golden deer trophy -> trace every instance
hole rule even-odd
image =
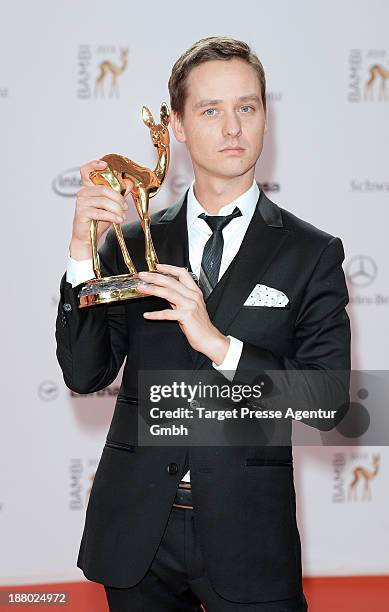
[[[152,240],[150,229],[149,200],[157,194],[167,174],[170,157],[170,140],[168,128],[170,117],[169,109],[166,104],[162,103],[160,109],[160,124],[155,124],[152,114],[146,106],[142,106],[142,118],[145,125],[149,128],[153,145],[157,148],[158,158],[154,171],[142,166],[127,157],[116,154],[109,154],[99,158],[107,163],[108,167],[101,171],[95,170],[90,173],[90,178],[94,184],[109,186],[124,195],[126,188],[125,179],[131,180],[134,186],[131,192],[141,223],[145,238],[145,258],[150,271],[156,272],[158,260]],[[86,307],[103,303],[108,303],[135,298],[146,297],[135,289],[140,284],[146,284],[137,276],[137,271],[129,254],[122,232],[120,224],[113,223],[114,230],[126,265],[130,273],[114,276],[102,277],[97,250],[97,227],[98,221],[92,219],[90,228],[92,251],[93,268],[96,278],[87,281],[79,293],[79,308]]]

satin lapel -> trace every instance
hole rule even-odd
[[[159,221],[151,225],[151,233],[159,262],[183,267],[187,267],[191,270],[189,258],[188,237],[186,215],[186,206],[187,192],[177,203],[169,207]]]
[[[250,294],[253,288],[261,279],[283,244],[289,233],[287,229],[283,228],[281,215],[279,207],[268,199],[262,190],[254,213],[239,250],[237,254],[211,293],[206,300],[206,304],[209,316],[214,325],[224,334],[228,334],[228,329],[242,305]],[[193,368],[198,370],[207,358],[203,353],[197,353]]]
[[[187,193],[175,204],[169,207],[157,223],[151,225],[151,231],[159,262],[187,268],[192,271],[189,258],[189,253],[187,223],[187,205]],[[187,350],[193,363],[197,357],[198,352],[186,341]]]

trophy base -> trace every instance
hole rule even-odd
[[[124,275],[111,276],[98,279],[92,279],[86,282],[78,294],[79,302],[79,308],[89,307],[94,305],[105,304],[137,298],[149,297],[136,291],[138,286],[149,286],[150,284],[140,279],[137,274],[122,274]]]

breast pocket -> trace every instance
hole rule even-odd
[[[242,308],[245,309],[254,310],[258,309],[265,310],[274,310],[279,311],[290,310],[291,308],[290,303],[289,303],[284,306],[280,307],[281,306],[274,306],[254,305],[243,305]]]
[[[270,348],[272,347],[276,348],[293,337],[294,331],[295,312],[288,303],[287,307],[248,306],[242,305],[229,330],[228,333],[244,341]]]

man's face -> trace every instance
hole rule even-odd
[[[187,80],[187,94],[183,118],[172,112],[172,128],[177,139],[187,145],[195,171],[203,172],[210,176],[228,179],[243,175],[253,168],[261,153],[263,145],[263,137],[266,125],[266,117],[261,98],[261,89],[259,80],[255,69],[243,60],[235,58],[227,61],[215,60],[206,62],[192,69]]]

